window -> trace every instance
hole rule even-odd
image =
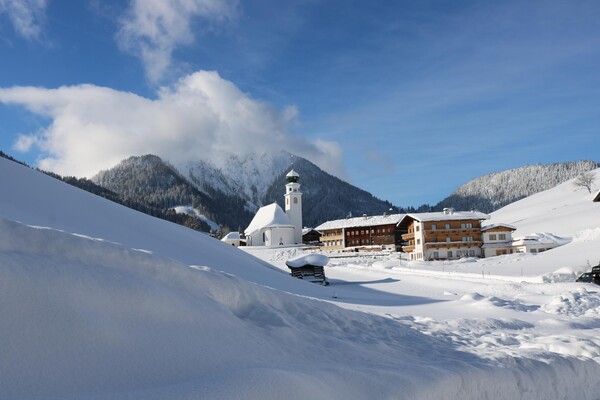
[[[450,224],[446,224],[445,227],[445,229],[450,229]]]
[[[434,252],[433,254],[433,258],[438,259],[439,259],[439,252]]]
[[[448,258],[452,258],[453,254],[453,252],[452,251],[448,251],[447,255],[448,253]]]
[[[473,241],[473,237],[469,236],[465,237],[462,237],[462,241],[465,242],[471,242]]]
[[[437,225],[436,224],[432,224],[431,228],[432,230],[436,230],[437,229]]]
[[[420,231],[420,227],[418,224],[415,229],[416,229],[417,232]]]
[[[498,236],[499,240],[506,240],[506,234],[499,234]]]
[[[531,253],[537,253],[537,250],[535,249],[531,249]]]
[[[451,238],[450,237],[446,237],[446,241],[447,243],[451,242]]]
[[[473,250],[469,250],[468,253],[469,256],[474,257],[475,255],[475,251]]]
[[[293,201],[294,204],[298,204],[298,198],[294,198]]]
[[[495,234],[490,234],[489,236],[490,240],[497,240],[497,235]]]
[[[461,229],[468,229],[472,228],[472,223],[465,223],[461,224]]]
[[[420,243],[420,239],[417,239],[416,242],[417,245],[421,244]]]

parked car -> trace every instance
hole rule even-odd
[[[592,282],[592,273],[590,272],[583,272],[576,280],[576,282]]]

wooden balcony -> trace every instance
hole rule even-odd
[[[415,235],[414,232],[409,232],[401,235],[402,240],[406,241],[412,239],[414,239]]]
[[[456,241],[452,242],[427,242],[423,245],[426,249],[433,248],[445,248],[452,247],[456,248],[465,247],[469,248],[472,247],[481,247],[484,243],[481,241]]]
[[[415,247],[414,245],[409,245],[407,246],[402,246],[402,251],[406,253],[410,253],[410,252],[414,251]]]

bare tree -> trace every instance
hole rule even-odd
[[[583,188],[587,189],[590,195],[592,191],[591,188],[595,180],[595,176],[591,172],[587,172],[582,174],[577,177],[573,184],[578,188]]]

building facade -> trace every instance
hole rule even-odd
[[[491,218],[486,214],[475,212],[456,212],[451,209],[444,209],[444,212],[438,212],[407,214],[399,224],[399,230],[405,232],[401,235],[404,243],[401,251],[410,254],[410,260],[450,260],[465,257],[484,257],[482,249],[483,241],[481,229],[481,221]]]
[[[490,257],[500,255],[510,254],[514,253],[512,233],[517,229],[514,226],[506,224],[495,224],[493,225],[486,226],[481,229],[483,240],[483,244],[482,248],[484,257]]]
[[[405,214],[386,214],[379,216],[366,216],[328,221],[314,228],[322,233],[321,240],[325,250],[339,250],[353,248],[357,249],[370,247],[394,250],[399,250],[401,245],[401,235],[398,229],[398,224]]]

